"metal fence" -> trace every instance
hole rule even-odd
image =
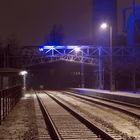
[[[0,125],[1,123],[6,117],[16,104],[19,100],[22,94],[22,90],[21,86],[16,86],[6,89],[0,91]]]

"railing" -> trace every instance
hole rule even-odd
[[[21,86],[16,86],[6,89],[0,91],[0,126],[1,124],[1,123],[6,117],[16,104],[19,100],[22,94]]]

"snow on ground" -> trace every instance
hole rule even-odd
[[[32,139],[36,140],[38,136],[38,130],[36,124],[35,112],[34,105],[33,95],[32,94],[28,94],[26,93],[17,104],[10,114],[8,116],[2,123],[2,125],[0,125],[0,140],[15,140]]]

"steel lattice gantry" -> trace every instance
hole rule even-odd
[[[11,66],[12,65],[21,65],[22,67],[26,67],[44,63],[52,61],[60,60],[64,60],[74,62],[81,62],[90,64],[94,65],[98,65],[99,63],[98,61],[100,57],[104,60],[103,61],[111,55],[110,47],[92,46],[88,45],[89,46],[44,46],[44,48],[34,47],[27,47],[11,49],[14,51],[10,51],[9,58]],[[114,47],[112,51],[112,55],[114,58],[118,58],[119,61],[122,57],[123,59],[120,63],[126,62],[131,63],[135,57],[138,64],[140,59],[139,53],[140,55],[140,47],[131,48],[129,47]],[[76,48],[80,48],[80,50],[76,52],[75,50]]]
[[[47,63],[61,60],[66,61],[82,63],[93,65],[94,65],[98,74],[99,88],[103,88],[103,71],[110,71],[110,59],[112,56],[113,62],[113,72],[115,73],[124,70],[132,69],[135,70],[140,68],[140,47],[132,47],[134,48],[128,47],[116,47],[112,48],[112,52],[110,48],[111,47],[105,47],[89,45],[80,45],[78,46],[53,46],[33,47],[26,47],[13,49],[11,49],[15,51],[10,51],[9,56],[9,65],[19,67],[25,68],[28,67],[35,65]],[[84,68],[81,67],[81,72],[84,73]]]

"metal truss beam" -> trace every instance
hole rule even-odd
[[[39,48],[37,47],[27,47],[12,49],[15,51],[11,51],[9,57],[11,61],[12,59],[20,62],[22,66],[26,67],[28,66],[35,65],[58,60],[64,60],[74,62],[81,62],[94,65],[99,65],[98,60],[106,61],[104,60],[108,59],[111,54],[111,52],[110,47],[84,46],[77,46],[81,49],[80,50],[79,52],[75,52],[74,48],[68,48],[64,46],[56,46],[52,48],[44,49],[43,51],[39,51]],[[120,60],[121,59],[122,61],[120,62],[129,62],[133,61],[134,58],[136,58],[138,63],[140,62],[140,47],[136,47],[132,48],[128,47],[114,47],[112,50],[112,56],[115,58],[116,62]]]
[[[84,63],[96,66],[96,71],[98,71],[98,88],[103,89],[104,84],[104,72],[106,72],[110,73],[110,77],[112,76],[114,80],[116,78],[114,78],[119,72],[124,71],[130,71],[131,68],[133,72],[140,68],[140,47],[115,47],[111,48],[109,47],[93,46],[89,45],[87,46],[81,45],[83,46],[46,46],[43,48],[34,47],[30,47],[16,48],[9,52],[9,61],[11,66],[11,64],[15,67],[25,68],[28,67],[35,65],[43,64],[58,61],[67,61],[72,62],[81,63],[81,80],[82,78],[81,83],[82,87],[84,87]],[[112,64],[111,66],[110,60],[112,60]],[[111,70],[112,68],[112,72],[111,74]]]

